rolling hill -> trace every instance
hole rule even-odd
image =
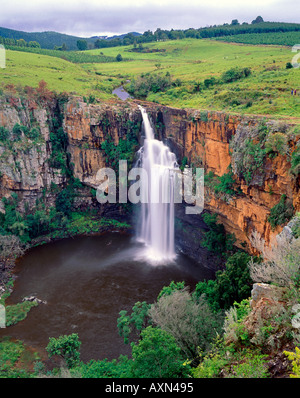
[[[86,40],[90,46],[94,47],[94,43],[99,39],[103,39],[104,37],[100,36],[93,36],[88,38],[70,35],[53,31],[37,32],[29,32],[21,31],[0,27],[0,37],[18,40],[23,39],[27,42],[34,41],[38,42],[43,49],[54,49],[56,46],[59,47],[65,44],[68,50],[78,50],[77,45],[77,40]],[[105,37],[107,41],[115,39],[123,39],[127,34],[123,34],[119,35],[115,35],[110,37]],[[141,34],[137,32],[130,32],[128,34],[134,37],[140,36]]]
[[[56,46],[61,46],[64,42],[69,50],[77,50],[77,40],[84,39],[80,37],[65,34],[51,31],[41,32],[25,32],[6,28],[0,27],[0,36],[6,38],[17,39],[15,40],[23,39],[27,42],[32,41],[37,41],[42,48],[48,49],[52,49]],[[97,40],[96,36],[95,38],[84,38],[87,42],[93,44]]]

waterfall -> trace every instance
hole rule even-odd
[[[139,221],[138,240],[145,243],[147,252],[147,257],[156,261],[171,261],[175,258],[174,235],[174,170],[178,169],[176,157],[164,143],[155,139],[153,130],[147,113],[145,109],[139,106],[143,119],[143,124],[145,135],[143,147],[139,151],[139,165],[147,172],[148,178],[147,186],[142,184],[141,189],[145,189],[147,199],[146,203],[141,203],[141,212]]]

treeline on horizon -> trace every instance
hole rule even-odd
[[[41,44],[36,41],[31,41],[27,42],[23,39],[18,39],[8,38],[0,36],[0,44],[4,44],[3,45],[8,47],[13,46],[19,47],[36,48],[41,48]]]
[[[158,28],[153,32],[149,30],[140,35],[135,35],[130,33],[122,37],[117,37],[110,39],[98,39],[91,44],[91,38],[76,40],[76,46],[78,50],[85,50],[93,48],[101,48],[123,46],[154,42],[156,41],[179,40],[187,38],[203,39],[208,38],[216,38],[255,33],[268,33],[291,32],[300,32],[300,24],[295,23],[273,22],[264,22],[263,18],[259,16],[250,23],[245,22],[241,23],[236,19],[232,20],[231,24],[225,23],[222,25],[216,25],[198,29],[192,28],[181,30],[177,29],[165,30]],[[0,30],[0,43],[7,47],[32,48],[47,48],[35,40],[27,42],[22,38],[17,39],[10,37],[4,37],[5,32]],[[73,50],[75,49],[65,42],[58,44],[56,39],[56,44],[53,44],[53,49],[64,51]],[[51,38],[50,32],[48,32],[50,42]],[[57,37],[59,33],[53,32]],[[67,37],[67,35],[62,35]]]
[[[202,39],[245,34],[254,33],[263,33],[286,32],[300,31],[300,24],[293,23],[261,22],[252,21],[251,25],[245,22],[241,24],[237,20],[233,20],[231,24],[225,24],[217,26],[212,26],[205,28],[194,29],[193,27],[186,30],[163,30],[159,28],[153,33],[152,31],[148,30],[138,37],[131,34],[126,35],[123,39],[117,38],[109,40],[105,39],[95,41],[95,48],[100,48],[120,46],[158,41],[177,40],[188,38]]]

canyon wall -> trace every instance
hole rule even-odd
[[[225,227],[228,232],[235,234],[239,247],[244,242],[249,245],[249,237],[253,231],[257,231],[268,244],[282,230],[283,225],[276,227],[273,231],[267,219],[271,210],[280,200],[283,194],[292,203],[295,212],[300,211],[300,197],[299,193],[300,181],[299,174],[297,178],[291,174],[290,156],[278,154],[273,158],[265,156],[263,163],[256,174],[263,177],[255,179],[255,173],[251,183],[247,185],[244,179],[237,175],[234,176],[236,189],[238,194],[225,199],[213,194],[205,195],[205,208],[210,211],[219,215],[218,219]],[[275,132],[281,129],[293,129],[293,125],[289,126],[284,123],[273,122],[261,117],[234,116],[219,112],[202,112],[191,110],[181,110],[161,107],[160,112],[164,127],[162,133],[179,157],[187,156],[189,166],[204,167],[206,174],[212,171],[217,177],[228,173],[229,167],[233,165],[233,159],[231,153],[230,144],[238,128],[245,126],[255,126],[263,120],[266,125],[271,124]],[[300,137],[291,135],[288,140],[287,152],[292,153]],[[243,146],[244,141],[237,144]]]
[[[260,121],[259,117],[245,117],[229,115],[221,112],[204,112],[171,108],[156,104],[136,101],[88,104],[76,97],[60,103],[54,99],[48,103],[38,104],[24,99],[10,103],[4,100],[0,100],[0,125],[11,133],[6,144],[0,143],[0,197],[9,197],[13,191],[19,195],[21,212],[25,207],[34,208],[36,199],[43,195],[47,197],[50,205],[55,202],[55,187],[62,187],[66,184],[67,176],[51,162],[53,147],[53,137],[61,126],[67,135],[68,142],[66,150],[68,154],[68,162],[74,177],[83,183],[84,187],[76,203],[81,206],[95,206],[90,189],[97,187],[96,174],[100,168],[108,165],[108,156],[101,147],[105,140],[117,146],[120,140],[136,135],[138,142],[142,144],[141,131],[142,116],[137,104],[142,104],[150,115],[158,137],[165,140],[177,156],[179,163],[186,157],[187,164],[196,167],[204,167],[206,173],[212,171],[216,177],[226,174],[233,163],[230,147],[230,143],[241,125],[256,125]],[[280,154],[272,159],[266,156],[263,165],[263,179],[246,184],[245,180],[238,175],[234,175],[237,194],[225,198],[206,192],[205,209],[218,214],[218,220],[223,223],[227,231],[235,234],[239,246],[249,243],[249,236],[255,229],[268,242],[283,229],[283,225],[272,230],[267,218],[271,210],[284,194],[293,203],[294,211],[300,211],[299,180],[290,174],[289,156]],[[34,141],[22,133],[18,140],[14,140],[13,130],[16,125],[27,126],[27,129],[37,128],[40,134]],[[193,215],[194,219],[190,224],[192,229],[205,227],[200,215]],[[289,149],[293,150],[298,137],[292,137],[289,141]],[[4,206],[0,203],[0,211]]]

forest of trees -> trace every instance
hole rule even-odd
[[[164,30],[159,28],[154,32],[149,30],[138,36],[134,36],[133,34],[129,34],[122,38],[115,38],[110,40],[104,39],[98,39],[95,43],[95,48],[115,47],[116,46],[153,42],[153,41],[176,40],[187,38],[193,38],[197,39],[208,38],[212,38],[226,36],[230,36],[251,33],[263,33],[286,32],[300,32],[300,24],[288,23],[264,22],[263,21],[262,17],[258,16],[251,24],[245,22],[241,23],[236,19],[232,20],[231,24],[216,25],[197,29],[191,28],[184,30]]]
[[[24,47],[37,48],[41,48],[40,44],[36,41],[31,41],[27,42],[23,39],[17,39],[1,37],[0,35],[0,44],[2,44],[5,46],[11,46]]]

